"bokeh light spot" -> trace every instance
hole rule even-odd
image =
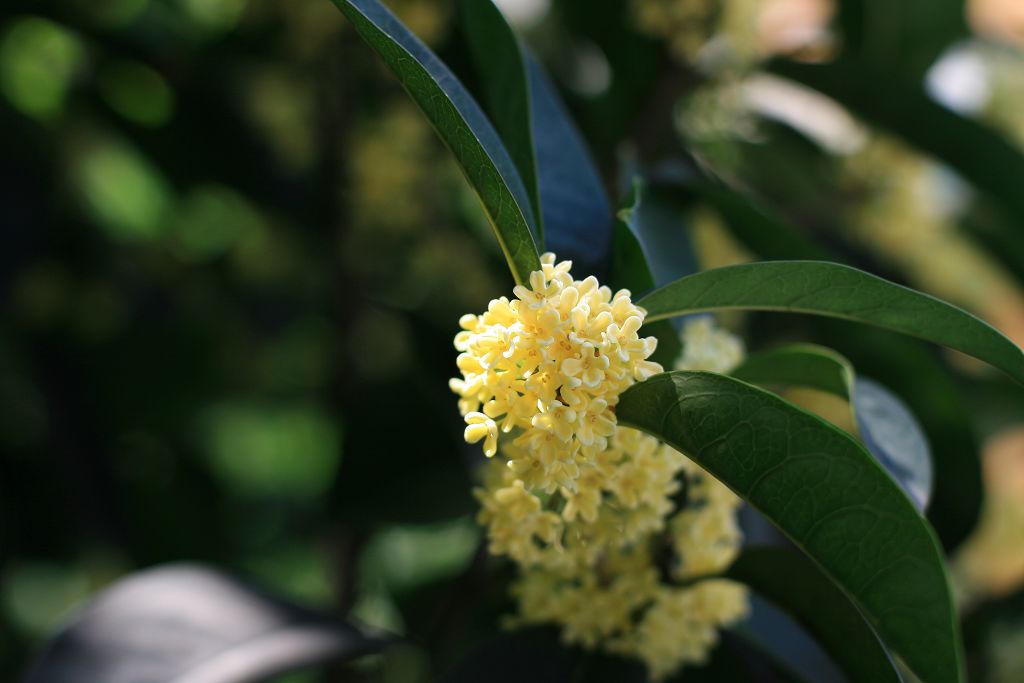
[[[159,235],[165,227],[173,202],[171,190],[157,168],[138,152],[122,143],[110,141],[95,141],[84,148],[72,161],[72,175],[79,194],[87,210],[102,228],[115,238],[130,241],[151,239]]]
[[[211,470],[240,495],[307,499],[323,494],[332,483],[340,461],[340,440],[338,430],[323,412],[313,406],[295,405],[259,405],[240,402],[219,404],[210,409],[204,417],[204,445]]]
[[[61,113],[74,76],[84,62],[84,50],[80,42],[70,31],[51,21],[37,17],[25,17],[13,21],[0,42],[0,87],[11,104],[26,115],[42,120],[52,120]]]
[[[98,77],[99,90],[105,102],[115,111],[126,119],[138,124],[149,127],[158,127],[164,125],[172,117],[174,110],[174,92],[160,73],[142,63],[131,61],[117,61],[104,66]]]

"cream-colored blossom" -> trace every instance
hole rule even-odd
[[[686,321],[681,336],[683,348],[682,354],[676,361],[674,370],[706,371],[720,373],[728,373],[742,362],[745,355],[745,350],[742,339],[728,331],[717,326],[712,316],[700,316]]]
[[[646,663],[652,680],[661,680],[685,664],[698,664],[706,661],[708,652],[718,642],[718,628],[738,622],[746,615],[748,610],[746,589],[741,585],[724,579],[709,579],[688,587],[660,587],[652,604],[643,614],[636,628],[626,636],[615,639],[608,644],[610,650],[623,654],[636,656]]]
[[[677,476],[687,465],[686,459],[675,450],[634,429],[617,427],[608,446],[591,461],[581,464],[572,489],[564,486],[549,496],[539,484],[544,478],[534,476],[540,469],[537,460],[514,443],[503,446],[501,452],[507,463],[495,459],[489,466],[484,486],[474,491],[483,508],[479,520],[486,525],[491,553],[508,556],[521,565],[561,569],[581,567],[595,562],[603,555],[615,553],[654,532],[666,529],[666,516],[676,507],[671,497],[681,489]]]
[[[490,552],[514,560],[520,573],[512,588],[519,607],[510,625],[559,624],[564,641],[588,648],[600,647],[645,661],[655,680],[685,664],[700,662],[717,639],[717,629],[740,618],[746,611],[746,590],[730,581],[706,578],[722,572],[735,557],[741,540],[735,514],[740,499],[694,463],[650,435],[617,424],[614,411],[622,390],[662,369],[648,360],[655,341],[638,336],[645,312],[633,305],[626,290],[613,294],[592,278],[574,282],[568,261],[556,264],[549,253],[526,285],[515,287],[515,300],[495,299],[484,314],[463,316],[456,340],[460,377],[450,381],[467,424],[464,438],[471,443],[482,442],[488,458],[483,484],[473,492],[482,506],[478,519],[486,528]],[[682,367],[726,372],[743,358],[739,340],[704,318],[686,324]],[[673,582],[696,580],[697,584],[682,588]]]
[[[462,331],[455,338],[461,377],[450,380],[450,386],[461,398],[459,406],[467,421],[466,440],[485,440],[485,452],[493,456],[492,423],[506,433],[521,430],[514,442],[531,462],[517,466],[534,469],[531,484],[551,493],[561,487],[574,492],[581,466],[605,450],[616,426],[614,410],[619,394],[631,384],[662,371],[662,366],[647,360],[656,348],[656,338],[638,336],[646,312],[632,303],[629,290],[612,291],[592,277],[574,281],[570,273],[571,261],[556,263],[553,253],[542,256],[542,269],[531,274],[528,284],[514,287],[515,299],[494,299],[482,315],[466,315],[459,320]]]
[[[659,587],[658,574],[647,551],[641,547],[610,555],[599,562],[570,573],[547,569],[526,569],[511,589],[519,604],[519,614],[510,620],[512,626],[555,622],[563,625],[563,639],[567,642],[592,648],[612,636],[623,637],[632,630],[632,614],[654,599]]]

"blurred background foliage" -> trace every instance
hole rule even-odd
[[[4,243],[0,256],[0,679],[13,680],[39,644],[86,597],[128,571],[171,560],[204,560],[251,576],[287,595],[409,636],[409,643],[363,664],[358,676],[379,681],[428,680],[496,632],[504,605],[502,582],[484,581],[471,489],[475,450],[466,448],[447,378],[455,370],[451,340],[459,316],[510,290],[511,282],[482,215],[449,156],[414,106],[326,0],[8,0],[0,13],[0,218]],[[1024,214],[891,127],[778,74],[779,55],[813,64],[843,57],[909,85],[891,107],[911,106],[916,93],[992,130],[1013,154],[1024,155],[1024,11],[1016,0],[843,0],[615,0],[599,11],[583,0],[503,0],[499,3],[551,70],[612,188],[621,187],[620,169],[634,162],[654,166],[687,150],[697,165],[745,193],[794,232],[756,244],[731,229],[727,206],[686,193],[679,229],[689,229],[703,266],[795,256],[792,244],[905,282],[964,306],[1024,344]],[[977,680],[1018,681],[1024,678],[1024,612],[997,608],[1024,580],[1024,407],[1004,380],[966,360],[881,336],[777,316],[732,317],[754,349],[797,338],[835,345],[868,374],[885,379],[919,414],[936,448],[981,449],[987,495],[980,524],[956,554],[955,571]],[[444,0],[393,0],[391,7],[474,86],[453,6]]]

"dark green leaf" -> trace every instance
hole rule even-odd
[[[781,261],[738,265],[706,271],[678,280],[642,298],[638,303],[648,311],[648,322],[696,312],[719,309],[769,310],[813,314],[845,319],[872,325],[914,336],[964,352],[1001,369],[1020,383],[1024,383],[1024,354],[1016,345],[990,326],[969,313],[935,298],[850,267],[832,263],[808,261]]]
[[[633,233],[652,274],[655,286],[661,286],[697,271],[698,267],[690,235],[685,222],[682,208],[673,202],[664,191],[650,186],[638,176],[634,181],[630,204],[619,212],[619,218]]]
[[[777,665],[773,667],[780,675],[778,683],[788,682],[821,683],[849,683],[842,671],[816,640],[810,635],[806,629],[788,614],[755,592],[748,595],[749,611],[747,619],[731,628],[730,632],[756,649]]]
[[[603,277],[607,270],[607,257],[611,239],[612,217],[601,180],[584,143],[552,84],[537,61],[521,43],[491,0],[460,0],[469,47],[474,59],[486,107],[530,192],[534,211],[538,218],[540,242],[562,259],[572,259],[575,273]]]
[[[857,608],[837,586],[810,560],[785,548],[763,547],[746,549],[726,575],[745,584],[796,619],[825,649],[852,683],[881,683],[887,681],[898,683],[901,679],[889,655]]]
[[[818,318],[808,320],[817,331],[817,337],[849,358],[861,374],[885,379],[887,387],[897,393],[921,423],[932,447],[935,476],[933,493],[928,515],[949,554],[963,541],[975,526],[983,496],[977,437],[967,410],[977,402],[974,396],[965,399],[963,390],[952,378],[952,368],[942,360],[937,350],[912,339],[879,329],[835,319]],[[993,375],[991,380],[1005,383],[1007,393],[1022,398],[1019,386],[1001,375]]]
[[[450,671],[439,679],[443,683],[475,683],[479,681],[492,681],[496,683],[510,683],[527,680],[543,683],[558,683],[571,680],[575,670],[580,666],[581,652],[565,647],[560,641],[557,629],[550,627],[534,627],[504,634],[485,643],[470,653]]]
[[[762,386],[780,385],[808,387],[836,395],[849,403],[853,419],[864,445],[905,491],[921,512],[929,503],[933,482],[933,463],[927,441],[918,422],[906,406],[892,393],[873,381],[856,377],[849,361],[831,349],[811,344],[797,344],[750,355],[731,375],[741,380]]]
[[[373,48],[396,76],[433,125],[450,149],[479,198],[517,283],[527,282],[530,272],[539,269],[539,257],[534,239],[537,230],[527,191],[512,160],[489,121],[469,94],[445,65],[377,0],[333,0],[369,46]]]
[[[500,11],[491,0],[460,0],[459,5],[465,35],[476,69],[484,106],[516,166],[529,195],[534,216],[538,217],[538,242],[543,246],[544,234],[531,121],[531,106],[530,87],[521,47],[518,39]]]
[[[744,381],[762,386],[778,384],[808,387],[833,394],[849,402],[854,380],[853,369],[845,358],[828,348],[812,344],[795,344],[749,355],[742,364],[729,374]]]
[[[719,215],[730,233],[747,248],[762,258],[769,260],[790,259],[824,260],[830,258],[830,253],[802,234],[786,221],[743,192],[735,188],[718,176],[704,164],[691,159],[683,168],[668,169],[658,175],[657,180],[667,191],[674,187],[687,191],[713,208]]]
[[[934,533],[902,491],[858,442],[837,428],[769,393],[729,377],[709,373],[673,372],[656,376],[623,392],[617,408],[618,423],[650,433],[686,454],[766,516],[821,568],[846,593],[889,647],[900,655],[921,679],[934,683],[963,681],[958,627],[940,547]]]
[[[608,252],[612,240],[613,218],[601,178],[579,133],[553,85],[534,58],[527,53],[526,59],[531,91],[531,111],[544,223],[546,227],[547,248],[561,258],[572,259],[575,273],[603,277],[608,271]]]
[[[663,214],[640,210],[643,184],[637,180],[627,201],[627,207],[619,212],[619,219],[616,223],[613,244],[612,281],[615,287],[628,289],[636,295],[653,290],[655,282],[648,257],[650,246],[645,250],[639,238],[640,231],[651,233],[664,231],[668,226],[662,223],[656,226],[650,224],[655,217],[662,218]],[[658,347],[650,359],[670,369],[682,350],[679,335],[668,320],[654,323],[648,326],[648,331],[658,338]],[[686,252],[692,260],[692,252],[681,224],[675,226],[686,244]],[[686,270],[692,266],[691,272],[696,269],[692,262],[679,270]]]
[[[802,235],[787,223],[751,199],[725,186],[716,186],[704,183],[692,188],[718,212],[727,228],[745,247],[766,259],[825,259],[829,253]]]

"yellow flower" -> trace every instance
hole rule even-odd
[[[549,432],[524,446],[517,440],[500,448],[507,464],[496,460],[487,470],[484,486],[474,492],[485,510],[479,519],[488,526],[491,553],[507,555],[523,566],[541,565],[548,568],[582,567],[621,550],[666,527],[666,516],[675,508],[671,497],[681,488],[676,476],[687,469],[688,462],[679,452],[636,430],[620,427],[614,430],[607,448],[585,462],[558,460],[565,452],[563,443]],[[542,508],[542,499],[547,501],[547,514],[559,520],[557,524],[545,522],[545,537],[534,533],[537,520],[533,514]],[[528,508],[509,505],[508,488],[514,488],[519,498],[532,497]],[[532,537],[533,546],[522,548],[508,539],[518,529],[521,537]],[[549,475],[543,472],[557,471],[561,466],[565,471],[555,475],[563,483],[545,490]]]
[[[556,623],[567,642],[590,648],[600,647],[644,660],[654,678],[664,677],[686,662],[700,662],[717,638],[717,629],[745,614],[747,596],[742,586],[707,576],[724,570],[737,554],[741,538],[734,514],[739,501],[728,489],[674,449],[637,430],[617,426],[614,409],[622,390],[662,369],[648,360],[656,342],[638,335],[645,313],[631,302],[628,290],[613,293],[592,277],[574,282],[568,261],[556,265],[548,253],[527,286],[516,286],[514,300],[495,299],[484,314],[463,316],[455,341],[461,377],[450,380],[467,424],[465,437],[471,444],[483,440],[486,455],[501,454],[486,466],[483,485],[473,492],[481,506],[479,521],[486,526],[490,553],[513,559],[521,572],[513,587],[519,610],[511,625]],[[722,371],[742,359],[742,344],[704,319],[689,323],[683,336],[691,365]],[[686,480],[686,508],[675,511],[682,480]],[[663,580],[702,580],[687,588],[662,584]],[[512,434],[499,442],[499,433]]]
[[[492,457],[497,451],[498,428],[495,422],[484,414],[479,412],[471,412],[465,415],[466,426],[464,434],[465,440],[469,443],[475,443],[484,439],[484,451],[487,457]]]
[[[723,579],[709,579],[685,588],[660,586],[652,605],[646,610],[635,630],[625,636],[612,641],[608,645],[610,650],[639,657],[647,665],[652,680],[658,681],[673,673],[685,663],[704,663],[710,650],[718,641],[718,628],[740,621],[748,612],[747,591],[742,585]]]
[[[562,521],[558,514],[543,510],[540,498],[525,489],[521,480],[515,480],[509,485],[489,490],[477,490],[475,494],[483,507],[478,518],[481,523],[487,525],[491,551],[496,554],[504,554],[525,565],[532,565],[542,561],[544,552],[556,551],[562,529]],[[505,483],[499,478],[497,484]]]
[[[720,373],[728,373],[741,363],[745,355],[744,345],[740,338],[726,330],[717,327],[712,316],[702,316],[686,321],[681,336],[684,351],[675,364],[675,370],[706,371]]]
[[[514,626],[552,622],[563,624],[562,638],[568,643],[593,648],[609,637],[624,635],[632,629],[632,615],[655,597],[658,590],[658,575],[646,550],[639,546],[603,559],[600,563],[571,572],[543,569],[525,570],[511,589],[519,604],[519,614],[509,622]]]
[[[571,279],[571,261],[556,263],[553,253],[541,257],[542,269],[532,273],[527,284],[514,287],[515,299],[495,298],[482,315],[463,315],[455,340],[461,377],[451,379],[450,388],[460,396],[459,407],[467,422],[466,439],[472,443],[483,439],[486,454],[494,454],[496,424],[505,433],[520,430],[515,442],[534,463],[517,465],[532,472],[530,485],[552,492],[560,486],[574,492],[580,464],[592,460],[605,449],[616,425],[613,409],[621,392],[637,381],[662,371],[662,366],[647,360],[657,347],[655,337],[641,338],[638,333],[647,312],[632,303],[628,289],[614,293],[591,276],[581,281]]]

